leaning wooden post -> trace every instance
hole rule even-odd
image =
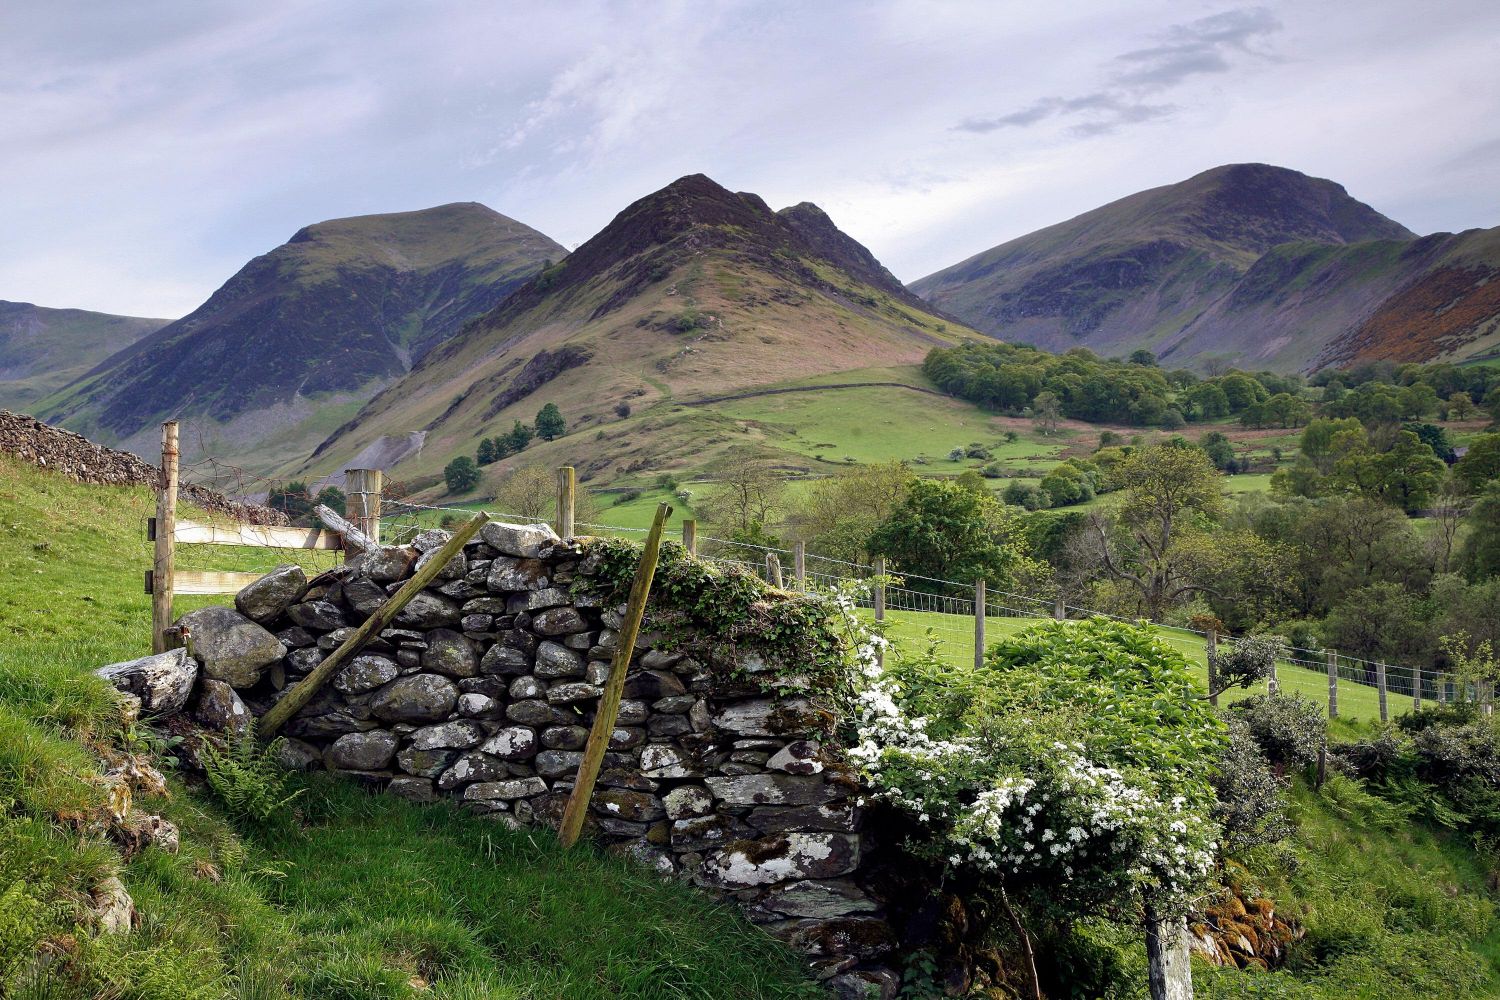
[[[798,540],[794,544],[794,573],[797,590],[804,593],[807,589],[806,570],[806,542]]]
[[[175,520],[179,483],[178,422],[173,420],[162,424],[160,480],[155,526],[155,545],[150,592],[152,596],[152,649],[155,654],[177,647],[168,631],[171,627],[174,586]]]
[[[575,536],[575,505],[576,473],[574,467],[565,466],[558,469],[557,497],[557,534],[565,540]]]
[[[1218,695],[1217,690],[1218,681],[1216,657],[1217,649],[1217,631],[1210,629],[1205,633],[1205,638],[1209,699],[1210,705],[1218,707]]]
[[[1383,723],[1388,721],[1386,665],[1382,662],[1377,662],[1376,666],[1377,672],[1377,682],[1380,720]]]
[[[348,515],[356,527],[377,547],[380,543],[380,522],[382,503],[383,473],[378,469],[349,469],[344,471],[346,476],[346,494]]]
[[[975,584],[974,606],[975,610],[974,633],[975,650],[974,655],[974,662],[976,670],[983,668],[984,662],[986,613],[987,615],[986,581],[980,577]]]
[[[559,828],[559,837],[564,847],[572,847],[580,836],[597,777],[617,720],[627,674],[641,626],[658,560],[660,543],[665,523],[671,512],[669,504],[660,503],[644,546],[627,601],[625,614],[618,633],[610,673],[599,702],[574,785],[565,808]]]
[[[885,586],[886,564],[884,557],[876,557],[873,566],[875,581],[873,600],[874,604],[874,615],[876,621],[884,621],[886,606],[886,591]],[[876,656],[878,665],[883,667],[883,650],[877,649]]]
[[[427,586],[489,519],[487,514],[480,512],[455,533],[419,571],[410,578],[351,635],[304,678],[288,690],[262,718],[258,726],[261,736],[268,738],[274,734],[317,694],[333,675],[352,659],[369,640],[387,627],[405,605]]]
[[[697,553],[696,519],[684,519],[682,523],[682,537],[683,543],[690,556],[696,557]]]
[[[1338,671],[1336,651],[1329,649],[1326,655],[1328,683],[1328,715],[1330,719],[1338,718]]]
[[[771,585],[779,589],[784,589],[784,579],[779,558],[775,553],[767,552],[766,557],[767,580]]]

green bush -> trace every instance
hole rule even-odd
[[[1299,769],[1313,762],[1325,741],[1326,727],[1321,708],[1314,702],[1299,695],[1268,694],[1251,696],[1232,705],[1228,711],[1245,723],[1252,738],[1272,764],[1281,769]]]

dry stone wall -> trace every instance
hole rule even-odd
[[[755,650],[727,651],[717,637],[663,636],[649,618],[631,659],[622,705],[590,811],[595,836],[658,870],[738,901],[750,918],[807,955],[813,970],[839,997],[894,996],[898,979],[881,964],[895,944],[881,905],[859,882],[868,847],[862,837],[857,778],[830,740],[831,714],[811,690],[778,697],[756,678],[772,668]],[[285,727],[284,757],[292,767],[329,769],[420,803],[449,797],[502,823],[557,823],[573,781],[617,643],[623,609],[590,591],[591,545],[558,539],[548,529],[492,523]],[[406,546],[387,546],[309,581],[297,567],[280,567],[237,595],[236,608],[205,608],[183,616],[197,679],[187,708],[206,726],[232,727],[263,714],[435,554],[449,535],[433,529]],[[151,671],[138,667],[114,673],[117,684],[149,699]],[[163,680],[162,702],[181,701],[177,687]]]

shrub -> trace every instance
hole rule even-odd
[[[277,763],[277,755],[285,741],[279,738],[262,748],[258,743],[253,722],[241,733],[227,732],[223,748],[206,739],[201,746],[202,761],[208,785],[233,818],[256,825],[265,825],[286,814],[288,805],[301,794],[301,790],[287,791],[291,775]]]
[[[948,460],[953,461],[961,461],[965,456],[965,449],[962,447],[954,447],[947,455]]]
[[[631,415],[632,409],[629,403],[623,401],[615,404],[614,411],[617,416],[623,419]]]
[[[996,461],[991,461],[981,468],[980,473],[986,478],[996,479],[1004,477],[1005,471],[1002,465]]]
[[[1227,857],[1240,857],[1253,848],[1275,844],[1290,836],[1295,828],[1286,814],[1287,801],[1285,783],[1277,778],[1270,763],[1262,752],[1247,724],[1242,718],[1231,716],[1228,720],[1228,742],[1213,780],[1217,801],[1213,815],[1223,829],[1222,852]]]
[[[1029,511],[1035,511],[1047,507],[1047,500],[1036,485],[1022,482],[1011,482],[1002,493],[1002,500],[1009,505],[1022,507]]]
[[[978,443],[970,443],[964,450],[964,454],[968,458],[988,461],[993,456],[989,449]]]
[[[1266,634],[1257,634],[1239,638],[1218,647],[1213,656],[1220,691],[1235,686],[1247,689],[1256,682],[1269,676],[1277,659],[1285,655],[1287,643],[1281,636]]]
[[[1254,695],[1232,705],[1228,711],[1245,723],[1251,736],[1264,754],[1279,771],[1307,766],[1315,760],[1319,749],[1324,744],[1326,728],[1321,708],[1314,702],[1299,695]]]

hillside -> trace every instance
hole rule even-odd
[[[53,392],[113,354],[167,325],[171,320],[121,316],[84,310],[48,308],[26,303],[0,300],[0,409],[26,410],[37,400]]]
[[[1226,365],[1290,372],[1367,360],[1426,361],[1489,357],[1500,345],[1500,228],[1419,237],[1349,196],[1339,184],[1256,163],[1215,168],[1186,181],[1132,195],[1061,224],[1021,237],[915,282],[911,287],[931,302],[994,336],[1059,352],[1080,345],[1113,357],[1144,347],[1169,365],[1201,368]]]
[[[173,415],[192,420],[192,433],[184,438],[186,455],[201,451],[221,457],[248,456],[245,462],[262,468],[308,451],[328,430],[468,321],[494,307],[549,260],[565,256],[564,248],[529,227],[472,202],[419,211],[333,220],[302,228],[285,244],[251,261],[192,313],[108,359],[38,405],[37,414],[101,440],[135,450],[150,449],[159,420]]]
[[[682,434],[697,419],[679,406],[853,369],[917,364],[930,348],[973,332],[932,313],[815,206],[803,204],[775,213],[756,195],[730,192],[704,176],[687,176],[625,208],[605,229],[462,333],[434,350],[336,432],[294,471],[327,475],[354,463],[396,467],[401,478],[434,474],[456,455],[474,453],[478,439],[506,431],[518,419],[529,423],[544,402],[555,402],[567,416],[570,437],[550,445],[597,474],[629,449],[633,462],[669,464],[688,455],[698,469],[709,465],[736,441],[733,433]],[[574,433],[588,431],[588,455],[580,454]],[[540,450],[527,461],[549,461]]]

